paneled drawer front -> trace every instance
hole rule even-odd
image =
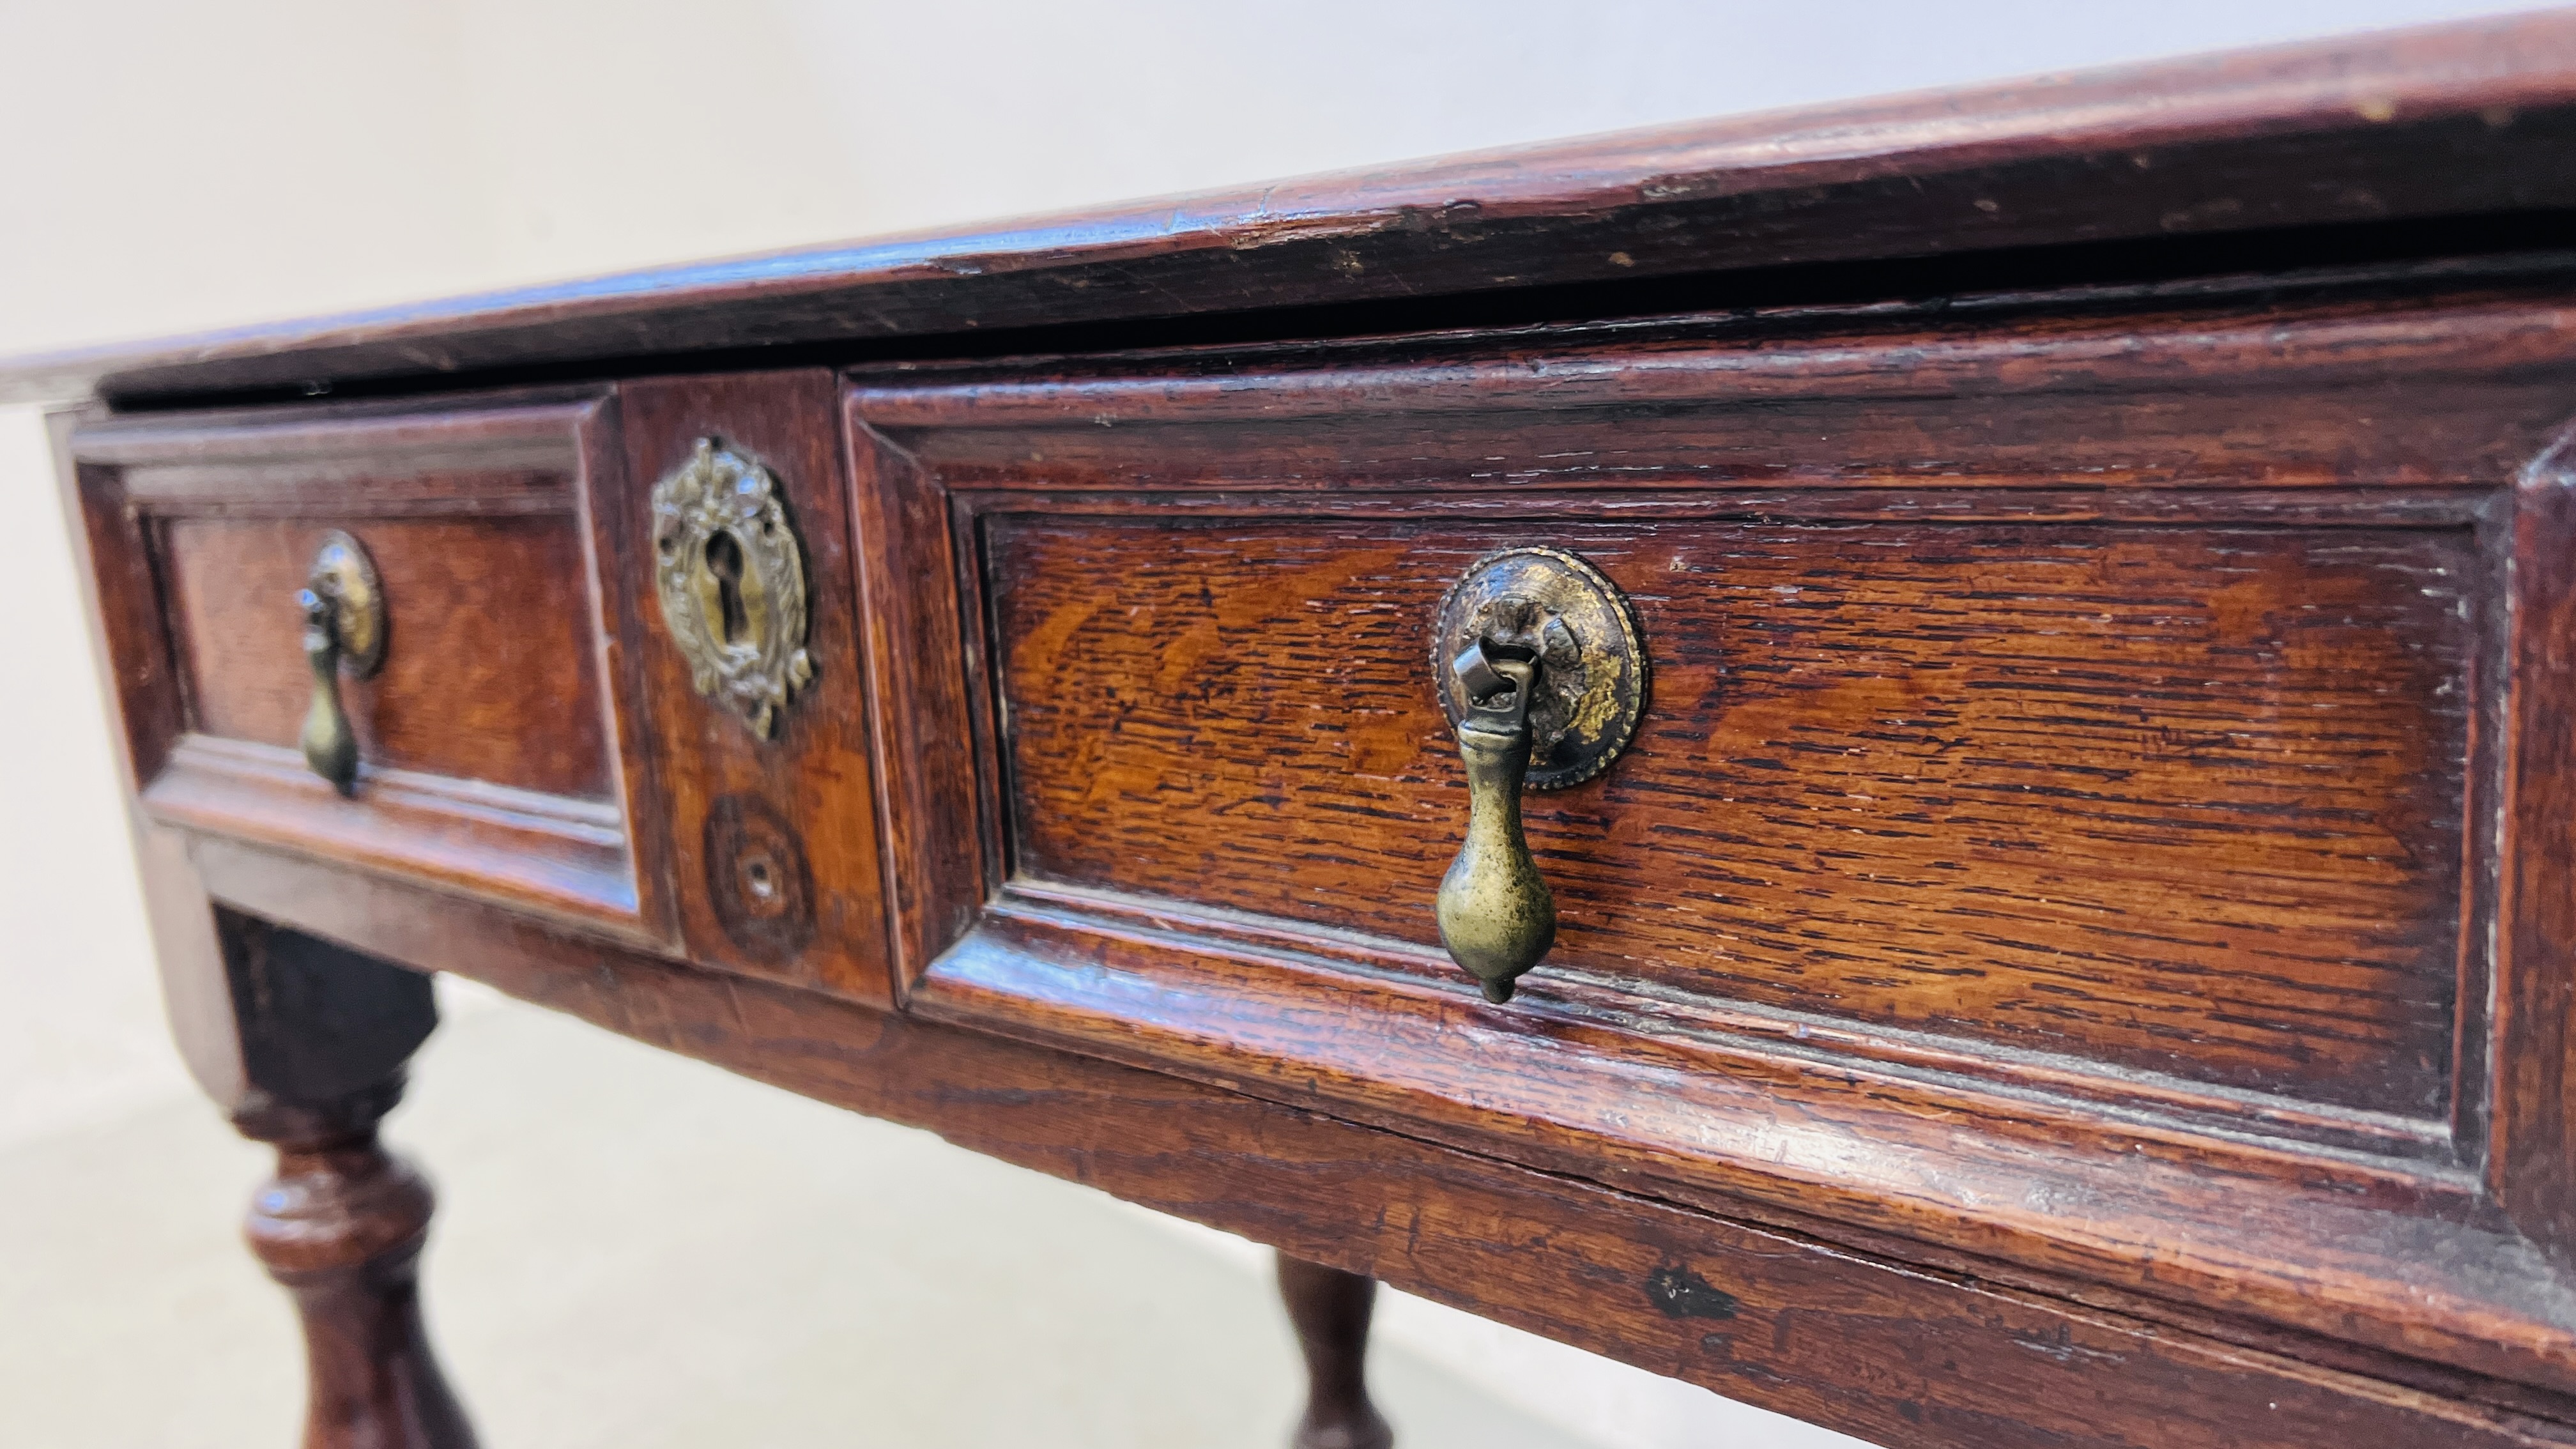
[[[2576,686],[2540,629],[2572,545],[2555,440],[2576,403],[2576,322],[2550,299],[2484,296],[2350,310],[2331,303],[2007,322],[1851,323],[1841,332],[1707,326],[1580,345],[1366,344],[1294,358],[1129,358],[1082,376],[916,368],[859,375],[849,398],[880,733],[912,764],[888,813],[901,961],[913,1007],[1708,1203],[1898,1238],[2511,1378],[2576,1385],[2576,1285],[2558,1269],[2565,950],[2552,910],[2576,881],[2520,824]],[[1432,626],[1451,583],[1495,551],[1532,545],[1588,560],[1633,606],[1651,675],[1634,740],[1599,779],[1519,800],[1529,846],[1557,908],[1554,949],[1496,1006],[1443,954],[1433,903],[1468,826],[1468,783],[1433,680]]]
[[[668,932],[631,826],[636,748],[610,704],[610,648],[596,601],[588,488],[624,477],[611,416],[596,398],[455,405],[433,412],[367,407],[102,422],[74,437],[93,525],[129,529],[151,569],[152,634],[115,654],[159,662],[168,676],[159,709],[128,710],[148,809],[167,822],[416,877],[622,934],[661,940]],[[298,601],[326,539],[352,538],[374,568],[384,609],[381,663],[334,672],[340,704],[357,746],[357,777],[345,796],[317,774],[298,745],[317,692]]]
[[[364,516],[364,499],[350,499],[348,513],[331,521],[250,517],[171,518],[161,532],[173,623],[198,732],[222,739],[294,748],[313,692],[293,601],[325,536],[344,526],[365,548],[382,577],[394,639],[377,674],[343,681],[347,708],[369,765],[603,802],[616,795],[581,533],[574,513],[456,519]]]
[[[1468,812],[1457,756],[1427,682],[1422,637],[1445,586],[1483,555],[1530,540],[1572,550],[1604,571],[1636,604],[1653,664],[1652,703],[1627,754],[1596,784],[1525,798],[1525,823],[1562,923],[1533,991],[1565,983],[1638,1012],[1763,1007],[2391,1116],[2448,1131],[2473,667],[2483,645],[2470,604],[2493,586],[2469,528],[1696,520],[1498,524],[1308,519],[1270,520],[993,518],[984,534],[1015,862],[1023,879],[1303,921],[1438,952],[1432,904]]]

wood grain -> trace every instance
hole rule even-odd
[[[1755,304],[1782,289],[1755,269],[1884,258],[1993,254],[1992,277],[2025,277],[2043,265],[2012,249],[2145,240],[2173,253],[2193,239],[2428,217],[2545,211],[2576,203],[2576,18],[2550,12],[1711,121],[1008,223],[980,231],[889,238],[178,339],[21,359],[0,370],[0,400],[53,399],[91,391],[124,402],[262,388],[292,390],[380,378],[448,378],[496,368],[603,364],[643,354],[702,354],[703,365],[778,365],[781,346],[901,339],[914,351],[964,348],[995,331],[1233,313],[1237,331],[1282,308],[1311,309],[1289,328],[1386,331],[1389,308],[1465,296],[1485,310],[1435,314],[1415,326],[1487,321],[1530,290],[1593,285],[1610,295],[1557,299],[1554,311],[1675,310],[1654,280],[1753,271],[1714,304]],[[1876,292],[1882,270],[1855,267],[1838,286]],[[2309,235],[2268,256],[2312,257],[2331,247]],[[2223,253],[2200,262],[2215,271],[2242,260]]]
[[[945,490],[852,408],[845,413],[866,645],[871,736],[881,797],[892,974],[898,996],[967,930],[1002,875],[989,771],[990,722],[961,662],[978,658],[981,646],[949,581],[973,563],[973,542],[956,539]]]
[[[434,1210],[431,1189],[417,1171],[379,1146],[376,1124],[401,1099],[405,1061],[437,1022],[428,978],[235,912],[216,913],[251,1092],[231,1112],[238,1131],[278,1149],[276,1173],[255,1192],[244,1230],[251,1249],[296,1302],[307,1350],[305,1449],[475,1449],[477,1438],[430,1348],[419,1300],[416,1269]]]
[[[1531,332],[862,369],[848,401],[916,491],[862,549],[934,558],[945,524],[983,784],[1008,885],[908,998],[917,1014],[1169,1073],[1718,1211],[1816,1216],[1898,1258],[2083,1283],[2140,1314],[2226,1336],[2292,1332],[2306,1358],[2385,1354],[2561,1391],[2576,1387],[2576,1303],[2535,1211],[2553,1189],[2497,1190],[2487,1134],[2546,1093],[2488,1079],[2510,584],[2554,557],[2536,534],[2514,541],[2513,481],[2564,426],[2576,359],[2553,297],[2479,285],[2260,292],[2225,280],[2060,313],[2043,304],[1782,313]],[[1409,618],[1482,548],[1535,540],[1600,550],[1643,606],[1658,671],[1640,751],[1582,798],[1537,799],[1566,890],[1618,901],[1601,929],[1656,937],[1654,950],[1576,938],[1508,1012],[1480,1006],[1430,945],[1426,902],[1454,841],[1421,838],[1457,812]],[[1652,861],[1627,875],[1598,841]],[[1926,937],[1970,962],[1950,977]]]
[[[1177,348],[1099,359],[856,370],[851,406],[955,490],[1189,494],[1215,506],[1231,490],[1456,496],[1456,506],[1527,517],[1549,500],[1596,490],[1989,490],[1984,506],[2009,508],[2022,490],[2090,495],[2094,507],[2150,507],[2155,490],[2415,488],[2506,485],[2564,424],[2575,312],[2564,309],[2564,267],[2500,293],[2447,286],[2386,300],[2380,279],[2284,298],[2259,277],[2219,278],[2188,297],[1948,297],[1876,307],[1752,309],[1615,326],[1244,349]]]
[[[2488,1183],[2514,1220],[2555,1257],[2563,1273],[2576,1268],[2576,1116],[2568,1099],[2576,1084],[2576,994],[2568,968],[2576,949],[2576,855],[2568,823],[2576,814],[2576,670],[2576,575],[2567,541],[2576,530],[2576,430],[2531,462],[2517,489],[2515,557],[2517,580],[2504,817],[2508,853],[2498,918],[2493,1065],[2495,1112],[2488,1164]]]
[[[251,913],[327,968],[322,1010],[263,1036],[261,1000],[183,1014],[234,1107],[302,1081],[346,1143],[293,1140],[277,1192],[386,1228],[339,1259],[316,1375],[381,1424],[382,1387],[427,1361],[402,1296],[422,1195],[354,1129],[412,1039],[368,1025],[368,988],[426,996],[390,963],[464,970],[621,1031],[1688,1380],[1895,1445],[2269,1446],[2576,1443],[2569,781],[2576,526],[2564,440],[2575,389],[2576,11],[1689,127],[964,234],[834,248],[19,365],[0,389],[98,388],[132,410],[70,436],[79,517],[136,781],[157,818],[182,821],[237,947]],[[1607,778],[1529,810],[1566,922],[1559,954],[1506,1010],[1481,1002],[1432,947],[1426,908],[1459,819],[1454,761],[1422,677],[1422,623],[1440,587],[1482,550],[1536,540],[1586,553],[1639,601],[1655,669],[1646,733]],[[653,608],[645,492],[702,436],[769,463],[806,549],[817,676],[767,743],[691,691]],[[475,677],[457,698],[387,676],[372,805],[289,780],[285,672],[254,607],[311,531],[350,523],[400,543],[408,590],[455,604],[416,638],[450,670],[515,611],[554,662]]]
[[[1543,970],[1640,988],[1639,1012],[1674,994],[1870,1021],[2397,1115],[2439,1118],[2448,1106],[2473,635],[2467,602],[2489,584],[2466,532],[2227,530],[1702,524],[1464,529],[1292,521],[1216,525],[1003,519],[987,534],[1019,869],[1031,876],[1436,945],[1430,903],[1464,825],[1464,785],[1420,657],[1440,593],[1480,555],[1532,538],[1572,549],[1610,574],[1639,608],[1653,664],[1653,704],[1630,751],[1599,785],[1527,800],[1531,842],[1559,900],[1560,942]]]
[[[2476,1400],[2514,1391],[2479,1380],[2443,1380],[2451,1398],[1999,1284],[1973,1272],[1925,1271],[1794,1232],[1688,1209],[1155,1074],[895,1016],[777,984],[698,973],[387,881],[362,881],[240,846],[215,844],[202,860],[218,896],[394,960],[464,972],[527,999],[820,1100],[937,1132],[960,1145],[1270,1244],[1307,1261],[1355,1272],[1785,1413],[1891,1445],[2047,1449],[2311,1449],[2322,1444],[2529,1445],[2576,1442],[2568,1424]]]
[[[437,403],[346,403],[86,420],[63,441],[78,467],[83,510],[134,576],[112,578],[114,655],[140,788],[158,820],[294,846],[368,869],[395,870],[633,939],[667,943],[672,935],[656,836],[639,843],[628,820],[650,806],[638,723],[603,690],[617,654],[598,612],[592,494],[622,492],[625,466],[613,402],[594,387],[466,394]],[[354,800],[318,790],[294,751],[310,687],[293,600],[324,531],[352,529],[371,547],[390,594],[387,662],[374,679],[342,678],[362,747],[363,786]]]
[[[661,939],[645,911],[625,817],[611,802],[574,799],[408,771],[370,769],[357,797],[344,797],[312,771],[298,750],[187,734],[140,798],[153,822],[274,844],[369,869],[390,870],[628,938]]]
[[[187,858],[187,838],[181,831],[152,825],[133,804],[141,770],[154,766],[179,727],[183,707],[166,656],[167,633],[158,616],[160,598],[138,516],[113,505],[113,491],[75,460],[72,438],[80,427],[98,421],[104,410],[85,407],[51,412],[46,419],[76,585],[81,593],[90,656],[109,732],[126,747],[112,750],[143,889],[141,902],[175,1046],[199,1088],[218,1105],[239,1101],[248,1086],[209,902]]]
[[[886,892],[866,691],[868,663],[859,630],[850,499],[830,373],[802,371],[632,383],[619,390],[632,485],[594,495],[612,636],[624,647],[625,695],[634,702],[654,754],[652,786],[686,943],[692,958],[719,967],[812,985],[877,1003],[891,1002]],[[654,482],[685,462],[700,438],[717,438],[767,465],[803,554],[811,621],[806,643],[815,676],[779,713],[775,739],[761,740],[725,706],[698,695],[655,601],[648,498]],[[746,872],[774,883],[765,911],[747,909]]]
[[[2037,1082],[1876,1061],[1835,1041],[1803,1042],[1743,1033],[1685,1034],[1564,1009],[1543,997],[1491,1011],[1468,989],[1359,972],[1280,942],[1230,943],[1204,919],[1047,908],[1009,896],[914,989],[912,1009],[925,1017],[1136,1065],[1713,1210],[1812,1215],[1845,1230],[1884,1235],[1890,1255],[1920,1261],[1967,1254],[1991,1277],[2033,1271],[2159,1302],[2158,1309],[2273,1326],[2564,1391],[2576,1390],[2576,1287],[2464,1175],[2155,1110],[2153,1102],[2099,1102]]]
[[[387,598],[388,646],[378,676],[344,680],[343,694],[365,763],[484,781],[565,796],[606,799],[614,794],[581,537],[568,511],[551,517],[362,519],[190,518],[165,523],[162,549],[195,727],[211,735],[293,747],[313,690],[295,601],[323,535],[335,526],[351,530],[375,561]],[[364,509],[363,493],[343,506]]]

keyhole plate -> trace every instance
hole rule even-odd
[[[740,544],[728,528],[711,534],[706,545],[706,566],[713,580],[717,596],[716,607],[711,611],[720,643],[730,646],[745,638],[749,628],[741,587],[743,572],[743,556]]]
[[[689,460],[655,485],[652,496],[656,589],[666,627],[689,666],[695,690],[734,711],[763,739],[774,736],[780,711],[813,678],[813,664],[805,648],[808,620],[802,550],[781,504],[775,478],[760,463],[711,439],[699,439]]]
[[[1429,650],[1437,696],[1453,728],[1465,717],[1468,700],[1452,663],[1478,639],[1534,650],[1541,665],[1531,704],[1532,757],[1525,789],[1559,790],[1592,779],[1606,769],[1632,738],[1647,697],[1647,661],[1634,611],[1615,585],[1596,568],[1571,553],[1544,547],[1516,547],[1481,558],[1451,586],[1435,614]]]

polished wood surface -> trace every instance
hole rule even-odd
[[[436,1023],[428,979],[253,919],[225,913],[218,921],[248,1080],[231,1114],[239,1131],[278,1148],[277,1172],[255,1192],[245,1230],[253,1252],[296,1302],[308,1351],[305,1449],[474,1449],[476,1438],[429,1345],[417,1292],[417,1265],[433,1212],[432,1190],[413,1169],[378,1145],[377,1122],[401,1098],[404,1060]]]
[[[614,646],[600,614],[591,490],[623,490],[612,415],[595,390],[490,396],[464,406],[299,408],[88,421],[65,439],[94,554],[133,549],[140,572],[101,588],[120,613],[103,619],[109,666],[128,705],[124,723],[148,810],[166,824],[215,829],[438,880],[649,940],[667,936],[665,896],[629,813],[644,785],[641,729],[606,687]],[[311,772],[294,746],[311,691],[296,600],[321,537],[337,527],[362,538],[392,594],[384,667],[373,679],[341,678],[368,788],[345,800]]]
[[[1470,337],[855,371],[849,414],[876,444],[860,487],[935,494],[868,548],[953,562],[976,713],[942,747],[972,757],[992,898],[980,923],[912,987],[915,1011],[1321,1108],[1710,1207],[1816,1212],[2001,1262],[2542,1384],[2576,1386],[2555,1231],[2518,1213],[2485,1143],[2555,1119],[2546,1096],[2499,1083],[2507,1041],[2486,1005],[2517,968],[2492,940],[2512,580],[2558,569],[2563,547],[2507,523],[2569,413],[2570,333],[2547,286],[2456,283],[2401,269],[2286,294],[2249,279],[2145,296],[2118,289]],[[1431,890],[1462,825],[1461,789],[1419,645],[1437,594],[1478,553],[1511,541],[1594,550],[1641,608],[1656,678],[1638,750],[1593,786],[1524,802],[1565,905],[1562,955],[1495,1013],[1430,943]]]
[[[2576,1128],[2571,1128],[2576,537],[2576,258],[2561,241],[2576,117],[2576,15],[2555,14],[1534,151],[1026,231],[903,242],[18,367],[15,388],[79,380],[106,400],[59,431],[158,901],[219,924],[224,949],[172,951],[189,1054],[229,1112],[286,1150],[253,1236],[308,1302],[321,1443],[456,1443],[408,1287],[427,1191],[371,1139],[426,1010],[418,971],[455,970],[647,1041],[1268,1243],[1310,1367],[1309,1445],[1381,1443],[1359,1362],[1374,1279],[1894,1446],[2576,1444]],[[1427,643],[1441,592],[1484,553],[1533,544],[1580,554],[1633,601],[1651,676],[1634,746],[1601,778],[1523,806],[1561,920],[1555,952],[1496,1006],[1442,954],[1431,903],[1466,820],[1459,754],[1434,697]],[[813,670],[765,737],[699,687],[657,604],[651,490],[706,443],[768,469],[804,562]],[[376,550],[394,623],[386,673],[348,690],[361,767],[345,799],[291,749],[300,681],[289,592],[315,540],[337,527]]]
[[[1503,525],[1001,519],[986,533],[1017,865],[1028,878],[1303,921],[1433,949],[1431,902],[1464,820],[1463,784],[1426,682],[1418,637],[1442,590],[1482,554],[1537,537],[1605,570],[1638,606],[1654,662],[1652,711],[1628,754],[1596,785],[1529,798],[1523,816],[1559,907],[1558,943],[1543,970],[1659,1001],[1729,1002],[1958,1037],[2406,1119],[2439,1132],[2450,1105],[2474,624],[2485,569],[2470,531],[1889,523],[1797,528],[1742,522]]]
[[[1670,291],[1624,292],[1640,279],[1718,280],[1738,271],[2115,242],[2224,241],[2284,228],[2567,209],[2576,198],[2576,17],[2550,11],[1685,125],[1034,219],[985,231],[888,239],[40,358],[0,369],[0,402],[91,392],[125,402],[542,367],[613,376],[638,354],[697,354],[709,370],[780,349],[901,340],[913,349],[982,351],[1007,330],[1203,318],[1238,336],[1385,330],[1392,310],[1443,297],[1490,309],[1496,293],[1591,285],[1607,296],[1529,299],[1538,316],[1671,308]],[[1751,277],[1720,305],[1777,299],[1782,279]],[[1824,281],[1826,288],[1882,291],[1885,266]],[[2268,255],[2318,255],[2332,237],[2307,237]],[[1272,309],[1346,308],[1340,316],[1267,318]],[[1412,325],[1449,325],[1460,310],[1429,308]],[[2025,256],[2009,270],[2024,279],[2054,264]],[[2493,227],[2487,241],[2513,236],[2564,234]],[[2141,266],[2123,253],[2095,265]]]
[[[1276,1259],[1277,1283],[1308,1372],[1308,1398],[1291,1440],[1291,1449],[1392,1449],[1394,1434],[1369,1397],[1365,1381],[1365,1353],[1376,1285],[1370,1278],[1279,1254]]]
[[[683,936],[693,958],[747,973],[794,981],[875,1003],[889,1002],[885,893],[852,573],[849,516],[830,373],[808,371],[641,383],[620,390],[633,482],[601,499],[605,556],[617,564],[604,586],[616,612],[623,666],[653,741],[653,800],[668,838]],[[760,740],[732,713],[700,696],[652,601],[650,528],[643,505],[651,482],[684,463],[699,438],[718,438],[763,460],[778,476],[788,519],[802,543],[808,594],[818,605],[807,646],[816,675],[780,712],[775,740]]]
[[[578,798],[608,799],[614,792],[585,596],[588,579],[579,532],[569,517],[468,520],[392,519],[365,525],[359,539],[375,562],[387,591],[406,605],[390,623],[403,634],[380,675],[342,684],[365,759],[382,765]],[[174,518],[164,524],[162,546],[188,693],[200,732],[221,738],[292,746],[313,690],[298,634],[277,622],[304,582],[325,526],[286,519]]]
[[[2165,1449],[2264,1449],[2367,1444],[2521,1446],[2576,1442],[2558,1396],[2212,1314],[2175,1322],[2169,1305],[2095,1286],[2070,1294],[1970,1256],[1925,1258],[1920,1244],[1739,1200],[1729,1213],[1690,1208],[1599,1180],[1527,1171],[1493,1158],[1240,1093],[764,982],[705,973],[602,942],[572,940],[514,915],[386,878],[365,879],[249,847],[209,841],[198,858],[216,895],[392,960],[442,964],[527,1000],[822,1101],[931,1131],[970,1149],[1253,1238],[1307,1262],[1338,1268],[1884,1444],[1972,1449],[2139,1444]]]

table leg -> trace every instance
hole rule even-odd
[[[1368,1396],[1365,1381],[1365,1357],[1376,1282],[1368,1277],[1302,1261],[1281,1252],[1276,1259],[1279,1288],[1308,1368],[1309,1392],[1306,1408],[1292,1439],[1292,1449],[1390,1449],[1395,1436]]]
[[[247,917],[220,912],[217,923],[245,1081],[231,1112],[239,1131],[278,1148],[277,1173],[256,1192],[246,1228],[251,1248],[298,1304],[310,1369],[304,1449],[475,1449],[475,1435],[434,1359],[417,1298],[417,1264],[432,1214],[433,1196],[426,1180],[377,1141],[377,1123],[402,1095],[405,1061],[436,1021],[428,978]]]

